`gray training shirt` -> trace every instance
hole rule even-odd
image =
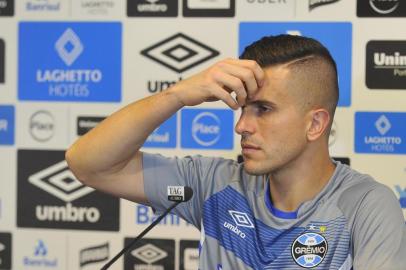
[[[143,160],[145,193],[151,205],[158,213],[162,212],[172,204],[167,198],[167,185],[190,186],[194,191],[194,195],[190,201],[179,205],[173,212],[198,228],[201,232],[200,255],[199,270],[271,269],[301,269],[350,270],[406,270],[406,226],[398,200],[390,189],[374,180],[370,176],[358,173],[349,167],[340,163],[336,163],[336,169],[330,181],[316,197],[300,205],[296,212],[283,212],[273,207],[270,196],[269,185],[265,177],[249,175],[243,170],[243,166],[232,160],[202,157],[170,158],[144,153]]]

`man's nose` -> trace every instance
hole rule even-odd
[[[250,133],[248,134],[252,134],[254,130],[254,124],[253,119],[250,118],[247,113],[243,112],[240,117],[236,124],[235,128],[235,132],[240,135]]]

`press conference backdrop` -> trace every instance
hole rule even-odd
[[[106,195],[84,186],[75,179],[64,160],[64,152],[69,145],[115,110],[135,100],[154,94],[226,57],[237,57],[244,47],[263,35],[286,33],[314,37],[329,48],[338,65],[339,74],[340,100],[329,144],[333,156],[370,175],[394,190],[402,207],[406,208],[406,31],[403,27],[406,15],[406,2],[398,0],[182,0],[0,0],[0,269],[97,269],[155,219],[151,209]],[[233,132],[233,126],[240,115],[218,102],[181,110],[155,130],[144,144],[143,151],[182,156],[199,154],[237,159],[239,152],[239,139]],[[169,215],[156,229],[114,265],[111,269],[169,269],[197,269],[199,232],[179,218]]]

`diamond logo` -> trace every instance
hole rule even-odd
[[[152,244],[147,244],[143,246],[132,251],[131,254],[135,257],[139,259],[148,264],[152,264],[157,261],[162,259],[168,256],[168,253]]]
[[[67,66],[71,66],[73,64],[83,51],[84,48],[79,38],[74,31],[70,28],[68,28],[62,35],[58,40],[55,45],[55,47],[59,55],[64,62]]]
[[[75,178],[72,172],[68,168],[68,166],[65,160],[60,162],[38,172],[28,177],[30,183],[66,202],[70,202],[88,194],[94,191],[92,188],[85,186]]]
[[[241,212],[232,210],[230,210],[228,211],[237,226],[245,227],[250,228],[254,228],[254,226],[252,222],[246,213]]]
[[[377,121],[375,122],[375,126],[380,134],[383,135],[384,135],[390,130],[391,126],[390,122],[385,115],[381,115]]]
[[[151,46],[141,51],[141,54],[155,61],[176,72],[181,73],[219,55],[219,52],[181,33],[178,33]]]

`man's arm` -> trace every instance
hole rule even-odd
[[[258,64],[250,60],[243,60],[227,59],[217,63],[206,70],[178,83],[167,90],[160,93],[143,99],[128,105],[107,118],[96,127],[76,141],[66,152],[66,159],[71,170],[80,181],[87,185],[122,198],[141,203],[148,203],[144,190],[142,166],[142,154],[139,150],[147,138],[159,125],[184,106],[193,106],[208,101],[223,100],[231,109],[236,109],[245,104],[246,96],[252,96],[263,83],[264,77],[263,71]],[[236,100],[231,96],[234,91]]]

